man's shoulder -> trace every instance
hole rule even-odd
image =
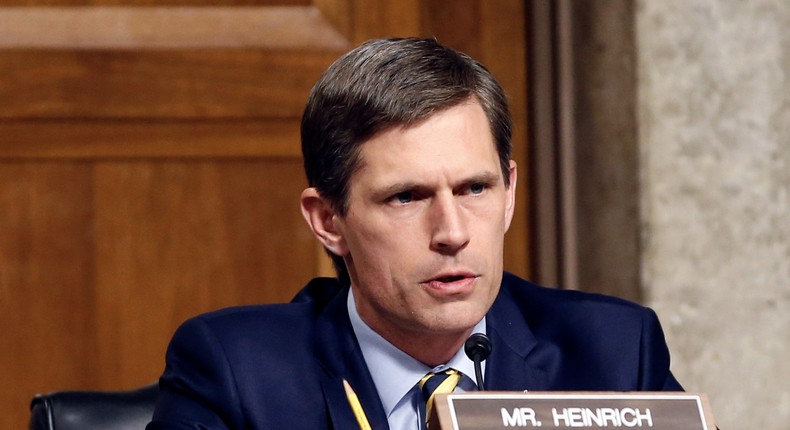
[[[500,295],[494,305],[496,312],[492,312],[492,326],[502,342],[520,354],[531,356],[531,366],[543,371],[546,376],[542,389],[565,390],[622,391],[676,389],[680,387],[669,372],[669,355],[659,321],[653,311],[646,307],[619,298],[598,294],[542,287],[510,275],[505,275]]]
[[[527,297],[536,300],[543,300],[560,305],[581,305],[594,303],[619,307],[634,308],[642,308],[642,306],[627,300],[609,295],[557,288],[543,286],[523,279],[506,271],[503,276],[503,287],[507,288],[513,293],[522,297]]]
[[[602,321],[613,320],[635,320],[643,318],[645,314],[651,314],[652,310],[643,306],[624,299],[606,295],[573,290],[545,287],[522,279],[514,275],[505,273],[503,280],[503,295],[511,299],[529,321],[536,323],[540,321],[547,321],[553,323],[590,320]]]
[[[288,303],[233,306],[204,313],[191,318],[182,324],[182,330],[198,327],[203,330],[216,334],[220,338],[228,340],[252,336],[259,338],[265,338],[288,337],[297,334],[305,334],[310,331],[318,316],[331,300],[337,297],[344,289],[340,287],[336,280],[328,278],[316,278],[311,281]]]

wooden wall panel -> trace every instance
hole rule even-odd
[[[106,159],[149,158],[228,158],[250,157],[281,158],[300,158],[299,119],[293,118],[284,120],[257,120],[251,119],[203,121],[90,120],[81,119],[0,121],[0,158],[11,159]]]
[[[94,307],[92,288],[94,274],[92,217],[90,207],[92,196],[90,167],[83,162],[21,162],[17,163],[0,163],[0,351],[0,428],[26,428],[27,406],[37,384],[41,385],[54,382],[63,386],[84,386],[93,384],[97,380],[94,370],[98,364],[92,352],[96,350],[96,337],[87,335],[97,323],[87,310]]]
[[[311,0],[3,0],[3,6],[28,6],[32,7],[53,6],[154,6],[303,6],[312,4]]]
[[[95,225],[97,236],[103,238],[96,246],[96,320],[104,322],[98,329],[98,361],[104,364],[97,370],[103,385],[111,387],[137,385],[143,372],[152,380],[162,371],[164,348],[174,327],[188,317],[213,309],[245,303],[283,302],[292,297],[296,287],[312,277],[310,271],[293,271],[300,267],[315,267],[314,241],[302,222],[295,199],[305,185],[303,180],[282,180],[301,176],[301,164],[297,161],[230,160],[221,162],[205,160],[201,161],[168,161],[153,163],[145,161],[99,162],[95,168]]]
[[[314,239],[302,222],[296,198],[304,187],[300,161],[283,159],[171,160],[156,162],[142,160],[0,162],[0,271],[0,327],[4,328],[2,373],[4,406],[12,410],[2,428],[18,428],[26,421],[26,406],[34,392],[72,388],[113,389],[133,387],[154,379],[162,372],[165,347],[175,327],[189,316],[230,305],[286,301],[314,274],[303,269],[317,266]]]
[[[80,49],[158,49],[223,48],[318,49],[344,46],[346,40],[325,18],[319,9],[305,6],[301,7],[175,7],[162,5],[154,7],[125,7],[121,6],[0,8],[0,47]]]
[[[482,59],[505,85],[516,118],[515,155],[520,167],[518,211],[506,243],[506,269],[527,276],[526,227],[526,173],[524,40],[521,1],[379,0],[193,0],[17,0],[0,8],[0,51],[0,230],[0,388],[0,428],[25,428],[28,402],[34,393],[63,389],[122,389],[152,382],[162,370],[166,344],[177,325],[189,316],[228,305],[286,301],[312,276],[332,273],[329,263],[298,213],[298,197],[304,185],[299,145],[299,120],[308,92],[320,74],[342,52],[371,37],[429,35]],[[177,36],[161,25],[169,21],[192,27],[189,37]],[[241,13],[252,16],[246,25],[231,27]],[[259,26],[276,17],[277,26]],[[18,22],[21,11],[28,15],[23,25]]]
[[[351,40],[356,45],[372,38],[381,37],[397,37],[420,36],[424,35],[421,23],[420,0],[382,0],[376,1],[354,0],[351,12],[353,21]]]
[[[150,118],[154,119],[177,118],[297,118],[301,115],[307,95],[322,72],[342,52],[334,50],[306,55],[302,52],[241,50],[119,51],[92,50],[86,51],[36,50],[8,50],[0,55],[0,98],[0,118]]]

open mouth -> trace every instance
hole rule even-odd
[[[440,277],[435,280],[444,283],[450,283],[454,282],[459,281],[466,278],[465,276],[459,275],[454,275],[450,276]]]
[[[438,276],[428,281],[424,284],[426,291],[438,298],[445,297],[455,297],[464,296],[474,290],[477,276],[469,273],[457,273]]]

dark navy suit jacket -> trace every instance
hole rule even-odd
[[[358,429],[341,381],[347,379],[359,398],[373,429],[388,429],[386,416],[351,327],[346,308],[347,287],[342,287],[333,279],[323,278],[311,281],[290,304],[241,307],[222,310],[197,317],[186,322],[178,329],[168,349],[166,369],[160,381],[161,395],[149,430],[168,429]],[[650,309],[610,297],[540,287],[506,273],[498,297],[487,315],[487,332],[494,348],[486,363],[485,388],[489,390],[541,391],[554,390],[632,391],[683,390],[669,371],[669,354],[657,317]]]

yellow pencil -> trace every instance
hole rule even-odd
[[[357,396],[353,390],[348,382],[344,378],[343,382],[347,398],[356,418],[361,430],[372,430],[361,404]]]

